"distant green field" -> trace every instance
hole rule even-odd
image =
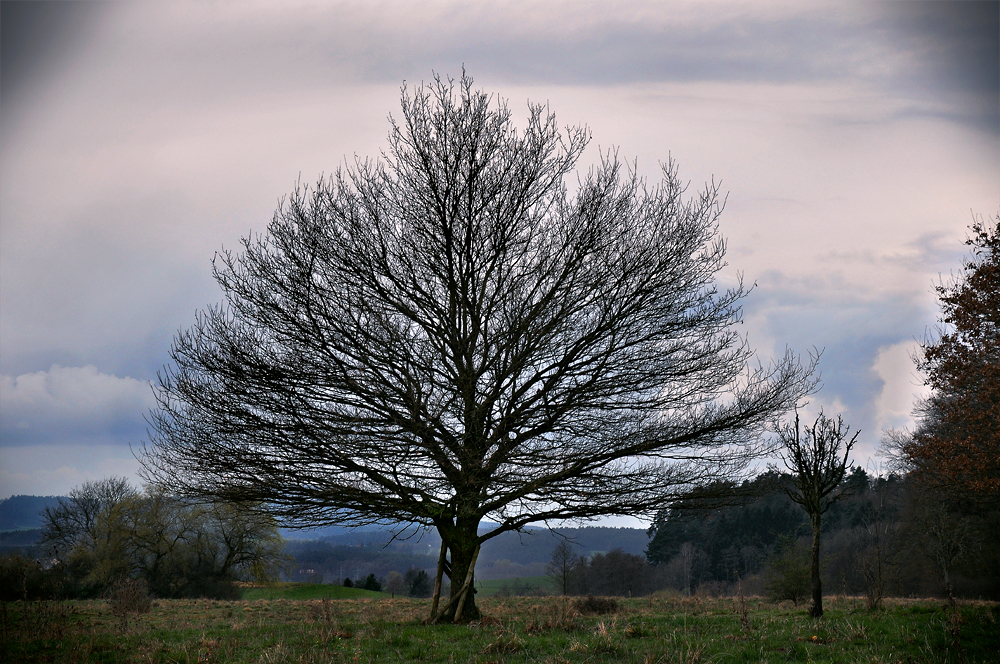
[[[289,583],[277,583],[266,586],[243,589],[242,600],[274,600],[278,599],[295,600],[324,599],[372,599],[386,597],[383,593],[355,588],[348,588],[340,585],[324,584]]]
[[[340,585],[296,583],[277,583],[266,586],[243,589],[242,600],[273,600],[284,599],[288,600],[331,599],[372,599],[385,598],[387,594],[354,588],[347,588]],[[515,596],[536,594],[539,589],[548,594],[552,594],[551,580],[546,576],[537,576],[509,579],[499,579],[476,582],[478,594],[483,597],[494,596],[498,594]]]
[[[515,578],[511,579],[497,579],[475,582],[479,596],[493,596],[499,594],[509,594],[514,596],[530,594],[536,594],[531,591],[541,590],[548,594],[554,594],[551,578],[544,576],[539,576]]]

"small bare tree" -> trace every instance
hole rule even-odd
[[[573,546],[569,541],[564,539],[554,549],[550,560],[546,566],[546,573],[552,581],[557,591],[562,595],[570,595],[576,576],[579,572],[583,558],[575,552]]]
[[[394,570],[389,572],[386,576],[384,587],[385,591],[391,593],[393,596],[406,594],[408,589],[404,581],[403,575]]]
[[[848,438],[849,427],[845,427],[839,415],[835,420],[820,413],[812,426],[801,427],[797,410],[793,425],[777,423],[776,429],[781,443],[780,454],[785,466],[794,475],[794,487],[787,490],[789,497],[804,508],[809,518],[812,532],[811,588],[813,602],[809,612],[812,617],[823,616],[822,587],[820,573],[820,537],[822,516],[842,494],[837,490],[844,478],[849,465],[848,458],[860,431]]]
[[[862,515],[860,528],[859,547],[859,567],[865,583],[867,609],[876,610],[881,603],[887,586],[893,577],[896,566],[894,558],[898,533],[898,515],[894,514],[895,493],[898,479],[891,475],[874,474],[871,478],[868,489],[872,500],[871,508]]]

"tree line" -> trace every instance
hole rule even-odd
[[[1000,552],[990,543],[1000,541],[1000,506],[970,508],[967,501],[949,499],[911,475],[871,475],[855,467],[836,488],[841,497],[827,511],[822,526],[823,542],[820,554],[824,587],[834,592],[867,596],[874,606],[882,596],[956,596],[1000,598]],[[741,487],[759,497],[744,505],[709,508],[682,502],[662,512],[653,524],[647,556],[651,563],[663,568],[667,585],[683,592],[733,592],[739,582],[747,593],[769,594],[776,599],[800,599],[809,595],[810,559],[808,542],[812,539],[807,514],[783,491],[794,482],[792,474],[767,473]]]
[[[763,595],[772,599],[802,601],[811,596],[811,527],[808,515],[786,492],[794,486],[794,475],[771,470],[736,487],[719,487],[712,497],[728,494],[735,504],[706,506],[703,496],[680,501],[660,513],[651,528],[645,557],[617,550],[585,556],[571,540],[561,541],[553,550],[546,570],[554,593],[572,595],[640,596],[667,589],[685,594],[734,595],[741,589],[747,595]],[[1000,554],[992,543],[1000,540],[1000,506],[970,510],[968,503],[948,501],[911,475],[873,475],[855,466],[835,488],[838,498],[824,515],[820,556],[822,581],[827,593],[861,596],[873,608],[886,596],[949,596],[1000,599]]]
[[[120,579],[141,580],[151,594],[160,597],[193,597],[240,598],[239,581],[260,581],[275,578],[289,561],[274,518],[253,506],[227,503],[193,503],[152,487],[139,491],[123,478],[111,478],[88,482],[72,490],[69,496],[43,511],[43,529],[33,557],[14,553],[4,556],[0,564],[4,600],[51,597],[60,598],[87,598],[105,595]]]

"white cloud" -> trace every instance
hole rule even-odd
[[[144,430],[143,416],[154,403],[149,382],[101,373],[95,366],[69,367],[54,365],[48,370],[14,376],[0,375],[0,434],[3,446],[81,442],[137,440]]]
[[[928,394],[928,390],[921,382],[911,356],[919,349],[917,341],[908,341],[881,348],[872,368],[883,382],[883,388],[876,401],[876,421],[880,430],[891,428],[912,427],[913,423],[912,413],[915,403]]]

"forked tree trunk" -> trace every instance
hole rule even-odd
[[[820,572],[820,517],[818,514],[810,518],[813,532],[812,547],[811,573],[812,605],[809,612],[810,616],[817,618],[822,617],[823,613],[822,598],[822,590]]]
[[[442,619],[450,621],[472,622],[479,619],[481,615],[475,601],[474,568],[475,562],[478,552],[477,534],[474,530],[471,536],[462,537],[460,542],[455,542],[451,544],[452,560],[452,568],[449,600],[456,600],[446,612]],[[458,597],[464,592],[464,598]]]
[[[478,620],[481,616],[475,600],[474,568],[479,551],[478,538],[478,524],[474,524],[471,528],[451,532],[452,537],[447,542],[447,548],[451,553],[451,581],[448,601],[438,612],[436,604],[432,608],[431,622],[470,622]]]

